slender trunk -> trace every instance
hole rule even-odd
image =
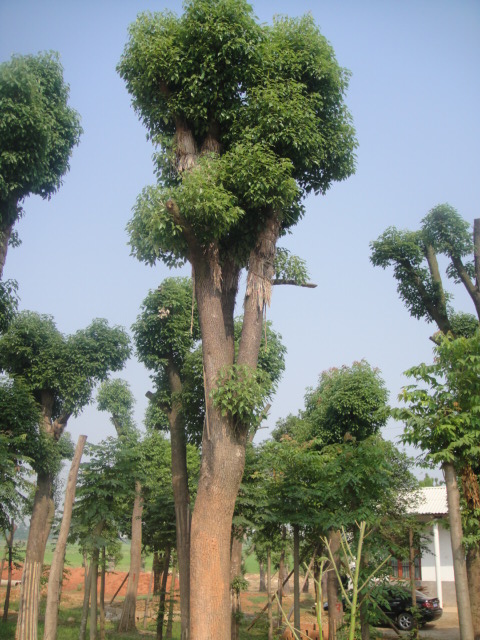
[[[415,551],[413,541],[413,530],[409,528],[409,568],[410,580],[411,600],[412,608],[416,609],[417,604],[416,601],[416,594],[415,571]],[[416,623],[414,631],[415,638],[419,639],[419,629]]]
[[[0,281],[3,277],[3,273],[8,247],[9,242],[13,229],[14,224],[9,224],[7,223],[4,227],[0,228]]]
[[[475,277],[475,281],[476,289],[480,292],[480,218],[474,219],[473,239],[474,243],[474,261]]]
[[[166,632],[166,640],[171,640],[172,636],[173,622],[173,618],[175,598],[175,587],[177,570],[176,563],[174,563],[172,569],[171,585],[170,586],[169,603],[168,616]]]
[[[444,462],[443,467],[446,483],[451,539],[454,568],[455,584],[459,623],[461,640],[474,640],[474,636],[471,611],[466,567],[465,552],[462,542],[463,533],[462,529],[460,507],[460,500],[455,468],[453,464]]]
[[[285,551],[283,547],[280,553],[278,576],[277,589],[278,598],[277,621],[277,627],[281,627],[283,620],[282,608],[283,604],[283,583],[285,579],[285,564],[284,560],[285,556]]]
[[[333,568],[327,573],[327,596],[328,600],[329,640],[335,640],[336,631],[342,616],[342,612],[341,603],[338,598],[339,583],[336,572]],[[339,554],[341,543],[341,535],[340,531],[331,529],[329,532],[329,546],[336,565],[338,570],[340,562]]]
[[[296,631],[300,633],[300,571],[299,540],[299,529],[298,525],[293,525],[294,547],[294,552],[293,556],[294,566],[294,627]]]
[[[130,631],[136,628],[135,621],[136,603],[138,588],[139,577],[141,569],[142,526],[143,501],[141,495],[141,485],[138,479],[135,483],[135,497],[132,516],[132,527],[130,557],[130,565],[126,596],[123,604],[121,617],[118,626],[118,631]]]
[[[158,596],[160,589],[161,565],[159,553],[158,551],[154,551],[152,568],[153,570],[153,594]]]
[[[242,541],[243,531],[236,533],[232,530],[230,558],[230,584],[232,585],[235,578],[242,577]],[[231,618],[232,622],[231,633],[231,640],[238,640],[239,634],[239,627],[240,623],[239,619],[240,613],[240,590],[231,588]]]
[[[302,593],[309,593],[309,576],[307,575],[305,579],[304,585],[303,585],[302,589]]]
[[[88,617],[90,596],[91,591],[92,579],[93,574],[92,571],[92,565],[88,572],[88,577],[85,578],[84,598],[83,601],[82,613],[79,630],[79,640],[85,640],[86,636],[86,630]],[[85,571],[87,571],[87,568],[85,564]]]
[[[267,554],[267,587],[268,609],[268,640],[273,640],[273,617],[271,595],[271,551],[272,550],[268,549]]]
[[[58,613],[60,602],[60,593],[63,576],[64,561],[68,535],[69,534],[72,512],[75,496],[77,477],[81,459],[87,436],[81,435],[78,439],[67,482],[64,504],[64,508],[61,526],[57,542],[53,556],[49,575],[45,619],[44,636],[44,640],[55,640],[57,636],[58,617]]]
[[[469,590],[471,609],[475,640],[480,640],[480,564],[480,550],[478,544],[468,549],[466,557],[467,570],[469,585]]]
[[[179,402],[173,402],[171,410],[168,415],[170,428],[171,442],[171,456],[172,482],[175,508],[177,553],[179,573],[180,597],[181,640],[188,640],[189,636],[190,606],[190,543],[191,519],[190,498],[188,484],[187,456],[185,427],[181,411],[181,406]],[[167,369],[170,389],[174,398],[180,396],[182,385],[178,367],[171,361]]]
[[[265,572],[264,563],[261,561],[259,561],[259,592],[263,593],[267,591],[267,588],[265,578]]]
[[[143,628],[146,629],[148,616],[149,606],[151,598],[153,582],[154,580],[154,573],[152,570],[149,582],[147,597],[145,604],[145,607],[143,623]]]
[[[163,632],[165,609],[166,590],[167,588],[168,573],[170,561],[170,548],[168,545],[165,551],[163,570],[162,578],[159,601],[159,606],[157,618],[157,640],[163,640]]]
[[[368,619],[368,615],[367,608],[366,604],[360,605],[359,608],[359,612],[361,631],[361,640],[370,640],[370,625]],[[365,574],[368,566],[368,555],[365,551],[360,558],[361,568]]]
[[[10,598],[12,577],[13,559],[13,543],[14,535],[16,528],[14,521],[12,520],[10,525],[10,529],[6,540],[8,551],[8,564],[7,585],[4,606],[3,616],[2,620],[5,624],[8,619],[9,604]],[[0,573],[0,582],[3,571],[3,566],[2,568],[2,573]]]
[[[90,632],[89,634],[90,640],[96,640],[97,634],[97,594],[98,572],[98,566],[99,550],[97,546],[93,551],[91,567],[92,576],[91,589],[90,621]]]
[[[40,581],[46,544],[49,534],[54,513],[53,490],[53,475],[49,473],[39,473],[37,477],[37,483],[24,564],[18,615],[15,640],[37,640],[38,610],[40,591]]]
[[[101,569],[100,592],[99,606],[100,620],[100,640],[105,640],[105,579],[106,567],[105,546],[102,546]]]

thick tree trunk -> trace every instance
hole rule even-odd
[[[12,519],[8,533],[5,537],[7,550],[8,571],[7,574],[7,585],[4,603],[4,607],[2,620],[5,624],[8,619],[9,604],[10,598],[12,578],[13,558],[13,543],[16,526]],[[0,576],[0,582],[3,572],[3,561]]]
[[[167,586],[168,574],[170,562],[170,557],[171,553],[169,546],[165,550],[162,579],[160,591],[159,602],[159,606],[157,618],[157,632],[156,636],[157,640],[163,640],[163,631],[165,611],[166,590]]]
[[[129,576],[127,586],[127,593],[123,604],[121,617],[118,626],[118,632],[134,630],[136,628],[135,619],[136,605],[139,577],[141,568],[142,528],[143,501],[141,494],[141,485],[139,481],[135,481],[135,496],[132,517],[132,526]]]
[[[177,554],[179,571],[180,595],[181,640],[188,640],[189,636],[190,610],[190,545],[191,519],[190,498],[188,484],[187,457],[185,428],[181,412],[181,407],[178,402],[174,401],[171,410],[168,415],[170,428],[171,442],[171,455],[172,481],[175,507]],[[181,394],[182,386],[178,369],[172,361],[167,368],[170,389],[174,398]]]
[[[293,528],[294,548],[293,552],[294,570],[294,628],[300,635],[300,566],[299,543],[299,529],[298,525],[294,525]]]
[[[478,544],[467,551],[466,561],[469,586],[470,601],[475,640],[480,640],[480,591],[479,587],[480,583],[480,550]]]
[[[459,620],[460,634],[461,640],[474,640],[474,636],[471,611],[466,567],[465,552],[462,542],[463,533],[462,529],[460,507],[460,499],[455,468],[453,464],[445,462],[443,466],[446,482],[451,540],[454,569],[456,596]]]
[[[327,575],[327,596],[328,600],[329,640],[335,640],[336,631],[340,623],[342,616],[341,603],[338,598],[339,583],[336,571],[332,568]],[[340,531],[330,529],[329,536],[328,543],[333,557],[338,570],[340,563],[339,553],[341,544],[341,535]]]
[[[67,482],[62,521],[56,547],[53,556],[49,576],[45,617],[44,640],[56,640],[57,635],[58,613],[60,601],[60,594],[67,540],[70,528],[73,505],[75,499],[76,483],[81,459],[87,436],[81,435],[78,439]]]
[[[37,640],[38,610],[40,591],[40,584],[44,555],[54,513],[53,490],[53,476],[49,473],[39,473],[37,477],[37,483],[24,564],[15,640]]]

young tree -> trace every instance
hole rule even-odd
[[[137,593],[141,567],[143,498],[141,494],[142,488],[140,481],[137,477],[134,481],[135,491],[131,522],[131,539],[129,575],[126,594],[118,627],[118,631],[129,631],[136,628],[135,617]],[[134,426],[133,415],[134,398],[127,382],[119,379],[104,381],[98,391],[97,400],[98,410],[109,412],[118,435],[132,441],[132,446],[140,436]]]
[[[202,337],[207,416],[202,445],[202,467],[192,524],[191,567],[192,582],[190,635],[198,640],[228,637],[229,613],[229,557],[232,514],[243,470],[245,450],[254,398],[242,395],[254,382],[265,307],[270,301],[276,242],[281,233],[294,226],[303,212],[299,199],[308,192],[324,193],[333,181],[343,179],[353,173],[355,138],[343,100],[347,84],[347,73],[337,65],[332,49],[309,16],[299,19],[279,18],[270,27],[257,24],[250,6],[243,0],[191,0],[180,18],[170,13],[140,15],[130,29],[130,38],[118,67],[152,140],[159,145],[160,184],[146,189],[138,199],[129,229],[135,257],[152,265],[158,258],[171,265],[191,261]],[[241,269],[248,268],[242,336],[237,355],[234,346],[234,310]],[[234,394],[230,406],[220,400],[221,386],[229,377]]]
[[[23,311],[14,320],[5,334],[0,337],[0,367],[14,379],[21,379],[41,409],[40,429],[44,448],[37,469],[37,482],[25,561],[16,636],[17,640],[35,640],[36,634],[40,577],[45,548],[54,512],[53,487],[62,454],[62,436],[70,416],[79,414],[85,405],[89,403],[94,386],[106,378],[110,371],[121,369],[130,352],[128,336],[123,329],[116,327],[110,328],[105,320],[94,320],[87,328],[69,336],[61,335],[51,317]]]
[[[464,469],[478,466],[480,434],[480,381],[480,330],[471,338],[460,338],[442,337],[435,348],[436,362],[432,365],[421,364],[406,373],[423,386],[411,385],[405,388],[400,398],[409,406],[394,411],[394,416],[405,422],[404,440],[421,448],[426,454],[427,460],[441,464],[445,474],[454,565],[456,591],[459,615],[460,631],[462,640],[471,640],[478,635],[478,612],[472,619],[464,549],[457,476]],[[478,594],[471,592],[473,602],[477,603]],[[478,528],[478,510],[476,516]]]
[[[36,55],[15,56],[0,65],[0,279],[3,272],[8,245],[11,238],[14,225],[22,213],[22,203],[28,195],[39,195],[43,198],[49,198],[57,191],[68,168],[73,147],[78,144],[82,132],[79,114],[68,105],[69,86],[65,84],[58,54],[50,52]]]

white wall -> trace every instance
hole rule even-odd
[[[441,564],[442,582],[454,582],[453,562],[450,537],[450,533],[439,524],[440,558]],[[429,528],[430,539],[428,543],[428,550],[423,552],[421,561],[422,567],[422,581],[435,581],[435,560],[433,536],[433,528]]]

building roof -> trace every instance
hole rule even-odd
[[[448,510],[446,486],[431,487],[423,487],[418,490],[418,501],[412,508],[412,513],[419,515],[446,515]]]

